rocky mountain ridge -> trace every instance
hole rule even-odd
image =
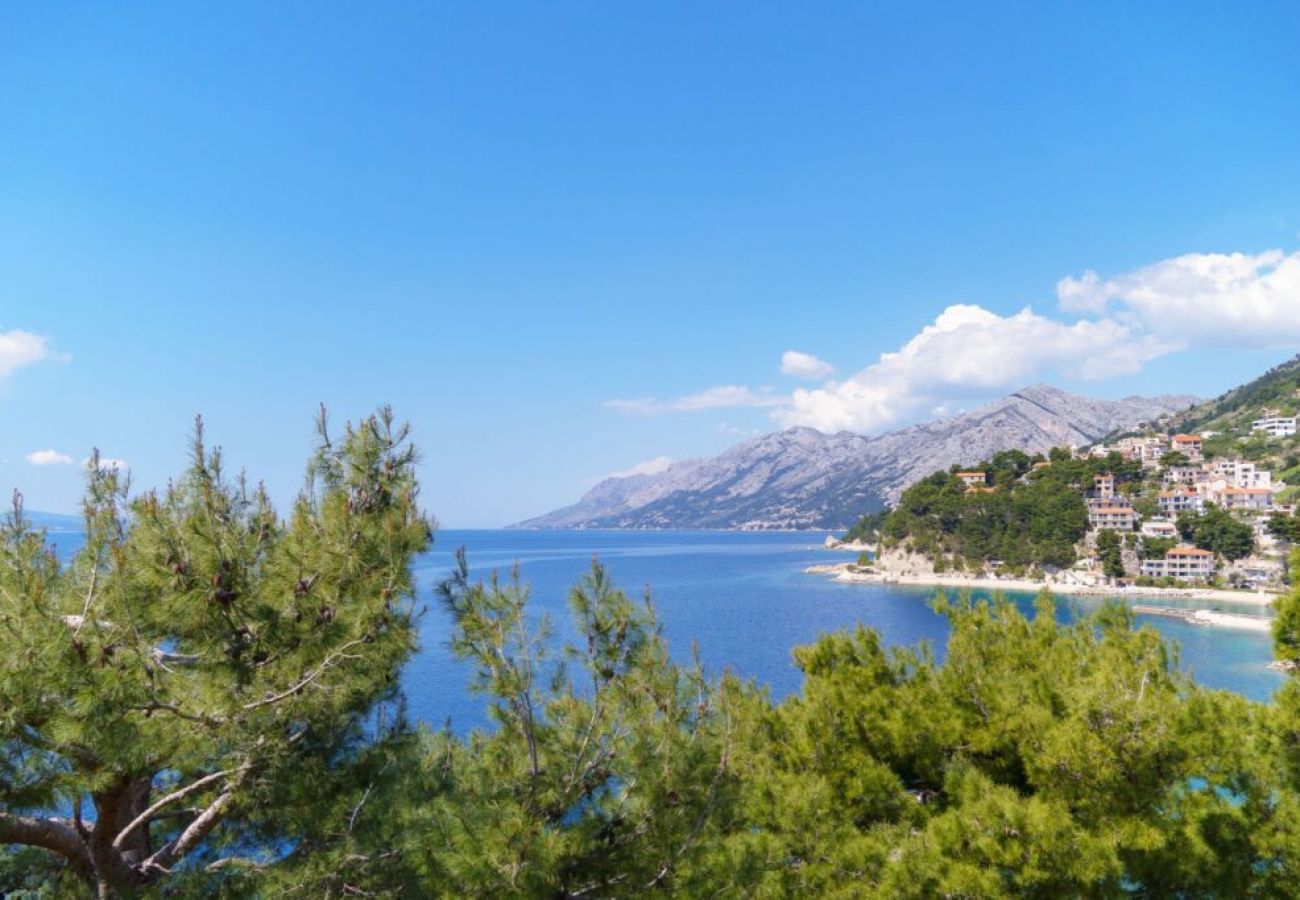
[[[1121,428],[1134,427],[1193,405],[1198,399],[1186,396],[1132,397],[1117,401],[1093,400],[1044,385],[1034,385],[972,411],[872,437],[849,432],[826,434],[810,428],[794,428],[748,440],[713,458],[676,462],[662,473],[605,479],[572,506],[518,524],[524,528],[698,529],[844,529],[861,515],[895,500],[909,483],[940,468],[981,460],[1004,448],[1042,453],[1054,446],[1091,443]]]

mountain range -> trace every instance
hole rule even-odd
[[[1045,385],[1034,385],[972,411],[872,437],[846,431],[831,435],[809,428],[793,428],[748,440],[712,458],[678,461],[660,473],[606,478],[571,506],[517,524],[521,528],[704,529],[844,529],[863,514],[894,502],[907,485],[936,470],[986,459],[998,450],[1019,449],[1033,454],[1064,445],[1086,445],[1116,431],[1135,427],[1193,406],[1200,399],[1190,396],[1131,397],[1115,401],[1089,399]]]

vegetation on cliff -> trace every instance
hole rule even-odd
[[[1049,459],[1031,457],[1019,451],[1006,451],[969,470],[984,473],[988,481],[972,490],[954,470],[934,473],[906,490],[880,530],[888,546],[904,544],[943,563],[968,564],[981,567],[995,559],[1013,571],[1032,566],[1067,567],[1076,561],[1076,546],[1088,529],[1088,515],[1082,492],[1091,486],[1093,477],[1104,472],[1113,473],[1120,484],[1141,478],[1141,467],[1120,458],[1074,460],[1066,452],[1054,451]]]

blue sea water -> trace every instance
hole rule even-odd
[[[532,586],[531,609],[551,617],[561,638],[568,633],[568,592],[588,568],[594,555],[601,559],[620,588],[637,595],[649,588],[674,656],[686,661],[694,644],[707,668],[716,674],[726,668],[767,685],[777,699],[799,691],[802,676],[793,665],[791,651],[821,634],[862,624],[878,630],[888,643],[908,646],[928,640],[941,658],[947,631],[946,621],[929,607],[933,589],[844,583],[802,571],[811,564],[846,561],[852,557],[823,550],[823,534],[799,533],[550,531],[446,531],[439,532],[434,550],[420,561],[419,577],[426,591],[452,571],[454,550],[465,547],[472,575],[485,578],[495,569],[505,576],[517,561],[523,579]],[[1203,685],[1235,691],[1255,700],[1267,700],[1286,677],[1265,667],[1272,657],[1268,634],[1195,626],[1171,618],[1141,617],[1139,624],[1149,624],[1181,647],[1181,664]],[[412,717],[438,726],[449,720],[456,732],[485,724],[485,699],[468,693],[469,672],[446,648],[452,625],[448,613],[431,599],[421,623],[422,650],[404,674]],[[1062,597],[1057,616],[1064,620],[1098,606],[1101,599]],[[1032,612],[1032,594],[1009,595],[1025,611]],[[1264,607],[1243,606],[1239,611],[1264,615]]]
[[[416,563],[425,611],[420,621],[421,649],[403,673],[411,717],[436,727],[448,722],[457,733],[487,724],[486,701],[469,690],[472,671],[450,653],[451,618],[434,598],[434,586],[452,572],[456,548],[465,547],[472,577],[486,579],[496,569],[504,578],[516,564],[532,591],[530,610],[551,617],[558,638],[570,636],[568,593],[599,556],[618,586],[635,596],[649,589],[674,657],[687,663],[695,645],[706,668],[715,675],[726,669],[766,685],[776,699],[799,691],[802,677],[792,662],[792,649],[829,632],[862,624],[878,630],[888,644],[911,645],[928,641],[941,659],[947,634],[947,622],[930,607],[934,589],[846,583],[803,572],[809,565],[845,561],[852,556],[823,550],[824,534],[802,533],[445,530],[438,532],[434,548]],[[1169,618],[1138,617],[1180,646],[1182,666],[1204,685],[1238,692],[1254,700],[1267,700],[1287,676],[1266,667],[1272,656],[1268,634],[1195,626]],[[48,532],[65,559],[81,545],[81,536],[71,525]],[[1064,598],[1057,606],[1062,621],[1099,606],[1099,598]],[[1011,593],[1010,598],[1031,614],[1033,594]],[[1241,606],[1242,613],[1266,614],[1264,607]],[[1160,605],[1180,605],[1178,601],[1162,600]]]

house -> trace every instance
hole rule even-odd
[[[1110,473],[1105,473],[1094,476],[1093,485],[1094,496],[1103,499],[1111,499],[1115,497],[1115,476]]]
[[[967,488],[976,487],[983,487],[987,485],[987,474],[984,472],[957,472],[956,476]]]
[[[1212,465],[1207,466],[1213,475],[1226,481],[1234,487],[1243,488],[1272,488],[1272,472],[1258,468],[1255,463],[1237,459],[1216,460]]]
[[[1272,415],[1252,422],[1252,431],[1264,433],[1272,437],[1283,437],[1296,435],[1298,430],[1298,417],[1288,417]]]
[[[1140,529],[1142,536],[1165,539],[1178,537],[1178,531],[1173,522],[1166,519],[1148,519],[1142,522]]]
[[[1169,445],[1168,439],[1162,435],[1124,438],[1120,440],[1116,447],[1125,459],[1139,461],[1145,466],[1154,466],[1168,449]]]
[[[1240,561],[1234,568],[1234,572],[1247,584],[1253,587],[1261,588],[1269,584],[1274,584],[1283,582],[1285,575],[1283,566],[1280,561],[1252,559]]]
[[[1217,493],[1216,502],[1225,509],[1253,512],[1268,512],[1272,510],[1274,493],[1271,488],[1241,488],[1229,486]]]
[[[1164,480],[1168,483],[1176,485],[1193,486],[1209,477],[1207,473],[1198,465],[1188,465],[1170,466],[1164,470]]]
[[[1180,513],[1187,512],[1201,513],[1204,509],[1205,498],[1195,490],[1181,489],[1159,493],[1158,501],[1162,514],[1169,518],[1176,518]]]
[[[1136,521],[1136,514],[1132,507],[1115,505],[1091,507],[1088,517],[1090,526],[1100,530],[1105,529],[1120,531],[1133,531]]]
[[[1205,581],[1213,577],[1216,570],[1214,553],[1189,546],[1179,546],[1169,550],[1162,559],[1143,561],[1141,566],[1142,574],[1154,578],[1168,577],[1184,581]]]
[[[1197,435],[1180,434],[1173,437],[1172,442],[1172,450],[1183,453],[1191,462],[1200,462],[1203,458],[1203,445],[1202,438]]]

